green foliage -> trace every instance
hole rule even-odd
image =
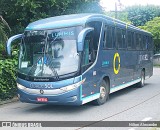
[[[5,28],[3,24],[3,23],[0,22],[0,40],[1,44],[2,42],[6,41],[7,37],[5,30]]]
[[[155,17],[159,17],[160,15],[160,6],[148,5],[147,6],[135,5],[136,6],[132,6],[125,9],[125,11],[129,12],[128,13],[128,18],[132,23],[133,25],[138,26],[143,26],[146,22],[151,20]]]
[[[155,47],[155,52],[158,53],[159,52],[160,54],[160,17],[155,17],[152,21],[148,21],[144,26],[140,26],[140,28],[150,32],[153,34]]]
[[[117,12],[117,19],[118,19],[129,24],[131,24],[131,21],[128,20],[128,12],[123,11],[121,12]],[[106,12],[106,15],[110,17],[115,18],[115,12],[113,12],[109,11],[111,12]]]
[[[16,72],[17,60],[15,59],[7,59],[3,60],[0,60],[0,80],[1,78],[0,83],[0,100],[2,100],[9,99],[14,97],[16,93],[16,84],[15,79],[16,81],[16,75],[15,77]]]
[[[98,2],[101,0],[10,0],[12,1],[5,0],[1,0],[0,8],[3,16],[9,24],[11,27],[13,31],[11,32],[14,34],[18,33],[22,33],[24,29],[29,23],[39,19],[61,15],[76,13],[98,13],[102,13],[102,9]]]
[[[11,30],[8,24],[3,18],[0,14],[0,43],[5,43],[5,41],[6,41],[8,37],[7,36],[6,30],[8,29],[10,32]],[[1,46],[1,45],[0,44],[0,46]]]

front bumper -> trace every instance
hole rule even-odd
[[[34,94],[28,93],[22,90],[18,89],[18,96],[21,102],[31,103],[42,104],[48,104],[63,105],[82,105],[82,101],[80,99],[80,89],[79,87],[75,89],[61,94],[59,95],[52,95],[38,94]],[[46,102],[41,102],[37,101],[37,98],[46,98],[49,100]]]

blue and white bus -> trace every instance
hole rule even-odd
[[[25,29],[24,33],[13,36],[7,42],[7,50],[9,55],[11,55],[11,45],[14,40],[21,39],[19,55],[18,74],[17,78],[18,96],[21,102],[34,103],[65,105],[81,105],[92,101],[98,105],[104,104],[108,98],[110,94],[119,90],[135,84],[140,87],[144,86],[144,81],[152,76],[153,72],[153,42],[151,34],[138,28],[115,19],[99,14],[74,14],[72,15],[66,15],[42,19],[29,24]]]

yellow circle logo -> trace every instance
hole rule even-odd
[[[115,53],[114,56],[113,65],[114,73],[117,74],[119,73],[120,69],[120,57],[119,53]],[[118,68],[116,68],[116,59],[118,59]]]

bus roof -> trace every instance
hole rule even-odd
[[[46,29],[61,28],[66,27],[77,26],[81,25],[81,26],[85,25],[85,24],[88,20],[97,19],[102,20],[102,19],[114,22],[119,23],[132,29],[134,29],[145,32],[150,34],[152,34],[144,30],[138,28],[134,26],[121,21],[104,15],[102,14],[94,14],[88,13],[84,13],[82,14],[76,14],[64,15],[52,17],[39,20],[31,23],[27,26],[25,30],[42,30]]]
[[[34,22],[29,24],[26,28],[26,30],[33,30],[48,29],[57,28],[66,27],[73,26],[84,25],[86,21],[89,17],[93,16],[93,14],[72,14],[70,15],[64,15],[53,17],[47,18],[40,20]]]

